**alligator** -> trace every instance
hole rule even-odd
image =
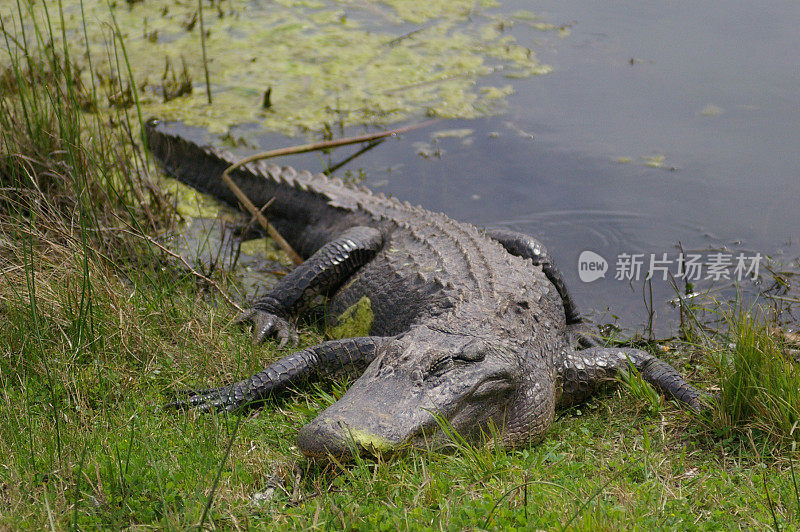
[[[355,453],[372,454],[393,453],[410,447],[443,446],[455,430],[469,442],[487,438],[511,447],[538,443],[553,423],[556,409],[582,402],[603,385],[631,366],[665,395],[697,411],[707,408],[707,394],[691,385],[671,365],[640,349],[600,346],[584,333],[581,316],[546,248],[531,236],[503,229],[485,230],[334,178],[259,162],[243,165],[229,175],[257,207],[268,205],[269,221],[305,260],[254,302],[239,320],[253,326],[253,338],[256,343],[274,335],[282,345],[296,339],[294,320],[322,295],[326,319],[332,322],[366,298],[373,316],[368,336],[332,340],[289,354],[244,381],[188,393],[170,406],[208,410],[242,411],[315,380],[358,377],[344,395],[298,431],[297,445],[306,457],[348,459]],[[194,143],[170,132],[165,124],[151,118],[144,127],[148,149],[170,175],[235,207],[238,200],[220,178],[223,171],[237,161],[230,153]]]

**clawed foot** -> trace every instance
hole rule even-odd
[[[256,309],[250,309],[242,314],[237,318],[236,322],[241,324],[250,322],[253,326],[253,339],[254,343],[260,343],[269,336],[274,335],[278,338],[280,347],[285,346],[288,342],[292,345],[296,344],[298,340],[298,335],[293,324],[284,318],[270,312]]]

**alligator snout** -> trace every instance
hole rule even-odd
[[[394,452],[401,447],[401,442],[393,442],[368,430],[353,427],[344,421],[322,415],[302,428],[299,433],[297,441],[300,451],[309,458],[323,458],[332,456],[339,460],[345,461],[351,458],[356,454],[369,453],[374,455]]]
[[[340,400],[329,407],[315,419],[300,430],[297,441],[299,449],[307,457],[322,458],[328,456],[346,460],[355,454],[383,454],[398,451],[436,423],[431,411],[436,409],[421,389],[415,388],[409,375],[394,375],[374,380],[367,375],[356,381]]]

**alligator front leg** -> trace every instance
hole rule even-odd
[[[253,336],[255,342],[260,342],[269,335],[276,334],[282,346],[297,336],[290,320],[307,307],[316,296],[321,294],[326,295],[335,291],[360,267],[373,258],[383,245],[383,238],[381,232],[375,228],[358,226],[350,229],[334,240],[326,244],[307,260],[284,277],[266,294],[254,302],[253,308],[240,316],[239,322],[252,322],[254,326]]]
[[[568,353],[559,369],[562,386],[562,392],[558,406],[567,406],[581,402],[590,396],[599,386],[612,380],[618,375],[620,370],[625,369],[631,364],[638,370],[643,378],[667,396],[685,404],[695,411],[701,411],[707,408],[707,401],[711,398],[708,394],[689,384],[672,366],[656,357],[641,350],[630,348],[615,348],[596,347]]]
[[[377,355],[380,348],[386,340],[382,337],[360,337],[329,341],[291,354],[271,364],[262,371],[245,380],[228,385],[196,392],[189,392],[189,397],[169,403],[165,407],[182,408],[196,408],[202,410],[222,410],[231,411],[254,406],[265,400],[270,396],[302,383],[329,378],[360,375]]]

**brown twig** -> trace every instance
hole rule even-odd
[[[377,139],[370,142],[360,149],[354,153],[343,160],[327,168],[323,172],[324,174],[329,176],[337,170],[351,161],[360,156],[364,153],[372,149],[385,141],[387,139]]]
[[[255,216],[251,216],[251,217],[247,224],[242,228],[241,235],[247,235],[252,227],[257,221],[257,219]],[[263,215],[267,208],[269,208],[276,199],[273,197],[265,203],[262,207],[258,212]]]
[[[248,163],[259,160],[285,155],[297,154],[364,142],[374,141],[399,134],[430,125],[438,120],[430,120],[421,123],[382,132],[319,142],[272,150],[247,157],[240,160],[228,167],[222,174],[222,179],[249,213],[251,214],[276,242],[289,256],[295,265],[301,264],[303,259],[280,234],[233,181],[229,175],[232,171]]]
[[[420,128],[428,126],[438,121],[438,119],[433,119],[417,124],[382,132],[319,142],[272,150],[247,157],[240,160],[226,170],[227,173],[239,167],[250,162],[280,156],[298,154],[342,146],[371,141],[397,135]]]
[[[222,175],[222,179],[244,207],[259,223],[268,233],[271,238],[287,253],[294,264],[298,265],[302,264],[303,259],[268,221],[266,217],[261,212],[233,181],[229,175],[229,171],[237,167],[238,163],[225,170]]]
[[[219,292],[226,302],[240,312],[244,312],[244,309],[230,298],[227,293],[218,283],[199,272],[189,264],[183,256],[174,252],[151,237],[143,234],[134,232],[126,229],[121,230],[130,235],[144,239],[172,257],[178,259],[189,270],[191,274],[207,283]]]

